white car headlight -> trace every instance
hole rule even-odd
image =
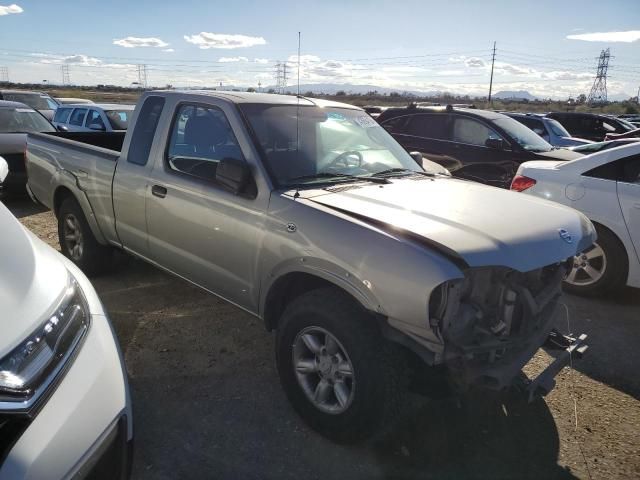
[[[67,286],[54,306],[53,310],[35,330],[6,356],[0,360],[0,410],[28,409],[51,387],[70,360],[89,327],[90,313],[84,296],[78,284],[70,275]]]

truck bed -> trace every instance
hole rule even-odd
[[[70,141],[98,147],[114,151],[119,153],[122,149],[123,144],[126,132],[122,131],[123,132],[56,132],[37,134],[31,134],[34,135],[44,135],[49,137],[53,137]]]

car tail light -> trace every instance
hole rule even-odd
[[[518,175],[513,178],[510,189],[514,191],[521,192],[528,189],[532,187],[536,184],[536,180],[522,175]]]

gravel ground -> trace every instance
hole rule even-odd
[[[117,255],[112,273],[92,279],[115,325],[131,379],[136,440],[133,479],[220,478],[408,478],[592,478],[597,479],[640,478],[640,376],[636,370],[640,364],[640,290],[626,289],[613,299],[593,300],[565,295],[571,331],[590,334],[588,354],[558,376],[556,388],[547,398],[528,404],[516,395],[473,393],[459,400],[425,400],[417,403],[411,417],[380,443],[348,447],[334,445],[309,430],[291,410],[279,386],[273,358],[273,337],[265,331],[260,321],[180,280],[124,255]],[[6,200],[7,205],[24,224],[46,242],[57,249],[57,228],[52,212],[39,210],[25,200]],[[527,368],[540,371],[550,360],[552,352],[540,351]],[[566,331],[567,319],[563,317],[558,326]]]

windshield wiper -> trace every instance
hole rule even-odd
[[[395,167],[397,168],[392,168],[371,174],[374,176],[387,175],[397,173],[418,174],[431,176],[435,176],[435,173],[423,171],[417,171],[405,168],[399,168]],[[374,178],[376,177],[371,177]]]
[[[387,179],[368,176],[359,176],[340,173],[319,172],[314,174],[304,175],[287,179],[288,182],[292,182],[309,180],[324,179],[329,179],[333,178],[342,179],[368,181],[375,183],[390,183]]]

